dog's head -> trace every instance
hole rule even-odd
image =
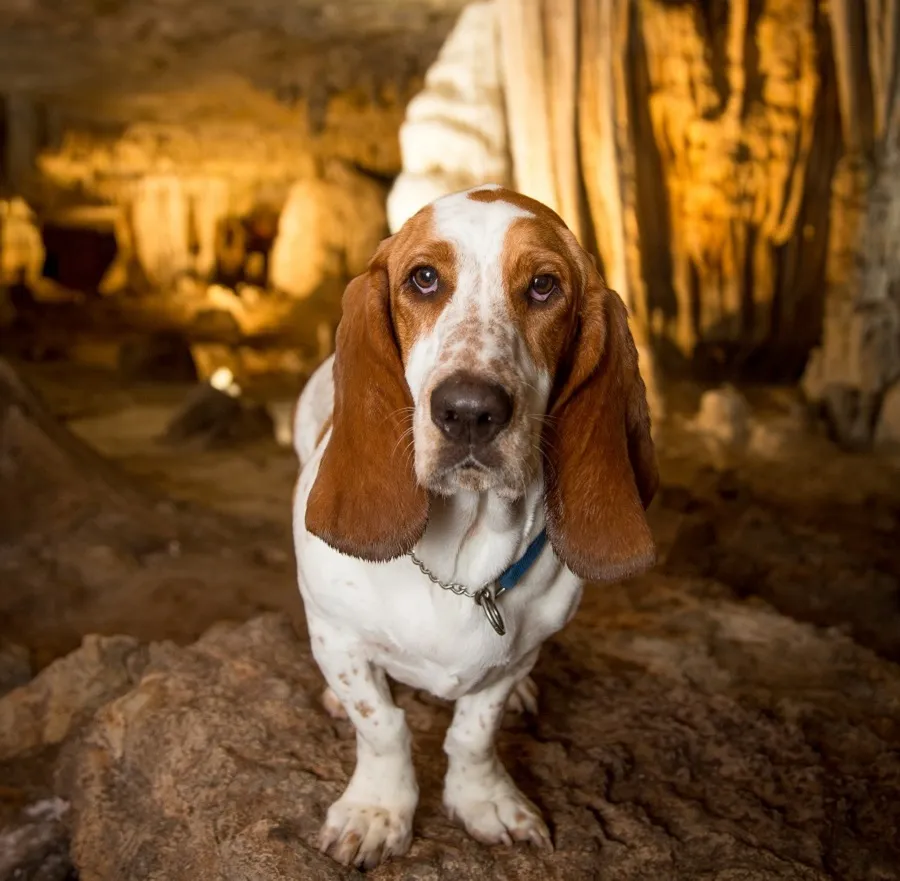
[[[577,574],[591,580],[616,580],[651,566],[656,554],[644,511],[656,491],[658,478],[644,388],[623,302],[606,287],[594,264],[556,214],[536,201],[500,188],[486,187],[442,198],[419,212],[379,247],[366,272],[351,282],[344,295],[334,363],[335,401],[332,433],[307,505],[306,528],[343,553],[381,562],[410,551],[425,530],[431,496],[489,491],[514,500],[536,479],[544,479],[548,535],[558,557]]]

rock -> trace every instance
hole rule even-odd
[[[124,636],[107,637],[91,635],[84,638],[81,648],[54,662],[29,683],[7,694],[0,702],[0,762],[39,748],[60,743],[66,738],[74,726],[84,723],[92,712],[128,690],[135,684],[148,660],[147,649],[132,638]]]
[[[68,810],[68,805],[60,799],[53,798],[37,802],[25,808],[19,821],[10,828],[0,832],[0,881],[67,881],[73,877],[73,871],[68,852],[68,834],[63,820]]]
[[[294,418],[297,407],[297,397],[289,399],[268,402],[268,410],[273,422],[275,439],[279,446],[289,449],[293,447]]]
[[[707,391],[702,395],[698,412],[690,425],[711,440],[727,446],[742,447],[749,441],[751,430],[751,418],[749,405],[746,400],[734,387],[727,385],[720,388]]]
[[[895,447],[900,445],[900,383],[897,383],[889,389],[883,398],[875,432],[875,445],[881,447]]]
[[[192,391],[169,423],[161,439],[166,444],[181,444],[197,442],[204,446],[233,442],[239,442],[274,436],[274,425],[271,417],[264,405],[244,399],[229,369],[221,368],[209,380]]]
[[[870,448],[872,442],[873,430],[877,408],[877,394],[861,390],[851,384],[839,383],[829,383],[824,389],[819,408],[829,435],[833,441],[845,449],[858,451]]]
[[[191,382],[197,380],[197,372],[190,346],[182,334],[171,332],[157,332],[124,342],[119,350],[118,367],[122,374],[134,381]]]
[[[415,839],[409,855],[376,871],[379,879],[556,878],[695,880],[716,865],[720,877],[764,879],[892,878],[900,861],[900,751],[900,672],[838,633],[796,623],[761,604],[737,604],[700,582],[655,575],[610,591],[588,591],[583,608],[570,627],[546,647],[534,674],[543,694],[541,712],[532,723],[510,720],[498,743],[512,773],[544,811],[554,831],[556,853],[549,855],[523,848],[484,848],[446,818],[440,806],[441,744],[449,712],[400,687],[395,693],[412,726],[421,791]],[[317,702],[323,685],[306,644],[281,615],[267,615],[238,626],[215,627],[191,647],[143,647],[142,678],[123,674],[122,656],[107,651],[108,663],[69,663],[81,682],[86,668],[105,684],[106,705],[77,717],[87,720],[60,753],[56,795],[72,802],[72,859],[82,880],[177,877],[190,864],[194,881],[242,876],[321,881],[349,877],[347,871],[318,854],[314,840],[328,804],[340,793],[354,764],[354,734],[347,723],[334,723]],[[24,691],[39,695],[46,676],[63,686],[58,672],[45,671]],[[50,728],[37,701],[30,731]],[[73,689],[71,706],[84,701],[82,687]],[[9,697],[0,703],[0,715],[8,715]]]
[[[296,182],[291,189],[279,220],[278,233],[270,255],[270,282],[275,288],[298,298],[306,298],[319,289],[327,278],[353,276],[361,272],[387,231],[383,188],[373,180],[337,161],[326,165],[322,180],[311,179]]]

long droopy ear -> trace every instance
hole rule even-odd
[[[590,267],[573,335],[572,356],[549,415],[543,441],[547,465],[546,484],[547,533],[558,557],[576,574],[590,581],[610,582],[623,579],[647,570],[656,560],[655,544],[644,512],[654,496],[658,485],[658,472],[644,384],[638,369],[637,351],[629,329],[626,307],[618,295],[607,288],[596,269]]]
[[[351,281],[342,298],[343,314],[337,330],[334,366],[334,403],[332,431],[307,502],[305,522],[308,530],[341,553],[371,561],[387,561],[409,552],[424,532],[428,516],[428,495],[416,480],[413,462],[406,447],[411,433],[413,401],[404,374],[391,318],[388,280],[386,271],[374,259],[368,271]]]

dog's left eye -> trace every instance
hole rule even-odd
[[[546,274],[536,276],[532,278],[528,292],[531,299],[541,302],[546,301],[558,287],[558,281],[554,276]]]
[[[430,266],[420,266],[414,270],[410,277],[410,279],[416,288],[423,294],[429,294],[437,291],[439,277],[436,269]]]

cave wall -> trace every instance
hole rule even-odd
[[[397,134],[407,104],[462,5],[458,0],[402,0],[389,4],[353,0],[336,6],[303,0],[290,4],[268,0],[241,3],[75,0],[61,8],[50,0],[22,0],[0,9],[0,285],[24,284],[40,303],[78,302],[82,311],[64,317],[96,327],[181,328],[196,336],[199,315],[212,342],[234,345],[234,336],[258,341],[258,347],[298,347],[315,360],[339,316],[340,291],[348,278],[361,270],[387,229],[385,205],[389,182],[402,165]],[[209,312],[227,313],[231,320],[207,321]],[[98,283],[91,281],[105,259]]]
[[[492,27],[497,50],[488,54],[459,35],[455,44],[468,48],[468,61],[436,62],[422,95],[448,92],[442,83],[449,72],[458,96],[473,90],[494,108],[500,93],[510,162],[496,173],[555,209],[602,262],[605,276],[629,304],[646,374],[683,369],[708,378],[800,379],[810,401],[823,408],[838,439],[854,444],[871,440],[883,398],[900,376],[900,272],[896,244],[900,230],[900,181],[897,156],[900,79],[896,49],[900,25],[896,0],[691,0],[493,0],[468,7]],[[403,139],[403,211],[391,217],[392,226],[459,179],[451,172],[466,161],[454,152],[448,160],[439,145],[465,128],[471,141],[492,141],[498,118],[479,130],[460,101],[446,104],[431,122],[431,140]],[[420,127],[413,101],[403,130]],[[471,156],[475,167],[482,165],[480,147]]]

